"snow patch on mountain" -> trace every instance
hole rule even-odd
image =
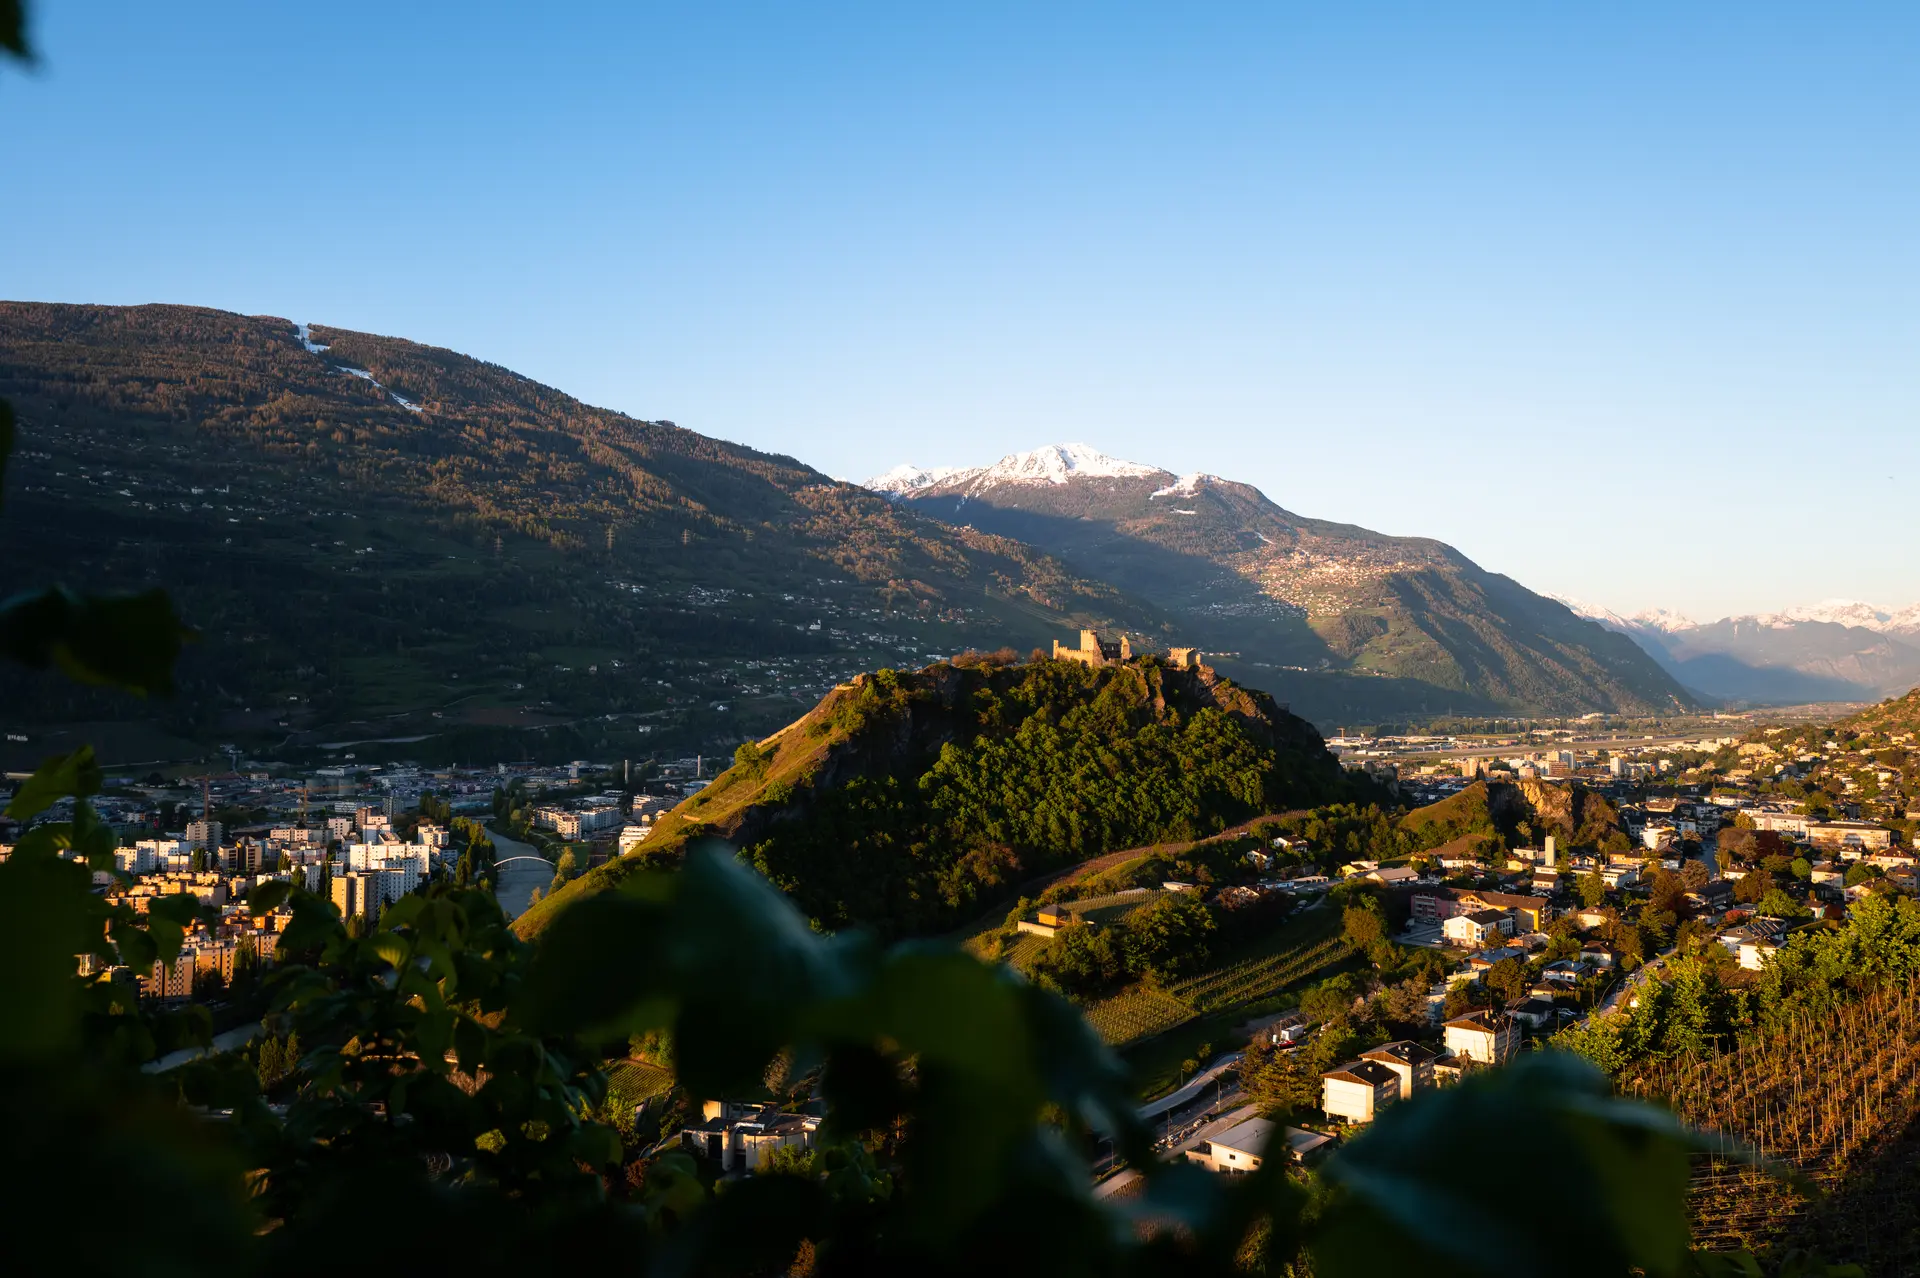
[[[980,471],[974,486],[1004,482],[1065,484],[1076,478],[1140,478],[1166,473],[1159,468],[1113,458],[1084,443],[1065,443],[1050,445],[1026,452],[1011,454]]]
[[[310,326],[305,323],[299,323],[295,325],[298,339],[305,350],[310,353],[318,354],[327,351],[330,347],[312,342],[310,332]]]
[[[1183,496],[1188,497],[1197,496],[1199,489],[1202,485],[1221,482],[1217,476],[1198,472],[1179,477],[1173,484],[1156,490],[1149,495],[1150,499],[1165,497]]]
[[[338,366],[340,372],[368,381],[377,389],[384,391],[395,403],[407,410],[416,413],[423,411],[419,406],[385,387],[375,379],[369,371],[345,366]]]

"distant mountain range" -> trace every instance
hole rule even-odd
[[[1445,545],[1291,515],[1242,482],[1113,460],[1081,445],[1038,450],[965,472],[895,472],[884,495],[832,479],[799,461],[585,404],[495,364],[411,341],[277,318],[167,305],[124,307],[0,302],[0,389],[21,419],[0,525],[0,595],[57,579],[98,588],[167,585],[202,638],[183,659],[178,699],[149,708],[75,685],[0,672],[1,763],[20,767],[86,736],[114,763],[194,757],[216,742],[260,753],[339,749],[439,758],[568,757],[724,748],[785,722],[858,669],[913,668],[968,647],[1028,649],[1086,626],[1125,631],[1150,648],[1189,643],[1219,654],[1224,669],[1330,725],[1455,713],[1641,712],[1691,706],[1687,692],[1631,641],[1471,562]]]
[[[867,481],[870,488],[951,524],[1006,536],[1048,551],[1082,575],[1118,584],[1184,624],[1191,641],[1232,653],[1244,667],[1273,670],[1264,686],[1301,691],[1321,715],[1389,699],[1430,712],[1578,713],[1597,710],[1642,713],[1692,707],[1694,700],[1639,648],[1504,576],[1486,572],[1450,546],[1429,539],[1397,537],[1287,512],[1250,485],[1207,473],[1185,474],[1108,456],[1085,444],[1055,444],[971,468],[932,470],[903,465]]]
[[[1569,599],[1561,600],[1576,612],[1633,639],[1680,682],[1710,698],[1758,704],[1874,700],[1903,693],[1920,682],[1920,603],[1895,610],[1852,600],[1831,600],[1772,613],[1730,617],[1703,623],[1666,610],[1650,610],[1627,616]]]

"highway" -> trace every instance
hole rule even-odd
[[[1483,746],[1439,747],[1376,755],[1369,753],[1364,757],[1376,757],[1387,760],[1437,760],[1443,758],[1486,758],[1515,756],[1554,750],[1591,751],[1595,750],[1640,749],[1670,747],[1700,741],[1705,734],[1702,730],[1686,734],[1654,737],[1636,736],[1564,740]],[[1727,735],[1736,735],[1730,728]]]
[[[1222,1055],[1187,1084],[1168,1095],[1140,1107],[1139,1116],[1153,1128],[1155,1151],[1164,1157],[1176,1156],[1201,1137],[1200,1133],[1224,1111],[1245,1102],[1235,1069],[1242,1054],[1237,1051]],[[1106,1197],[1138,1177],[1136,1173],[1125,1170],[1098,1185],[1096,1196]],[[1113,1155],[1110,1150],[1096,1160],[1093,1170],[1097,1178],[1112,1167]]]

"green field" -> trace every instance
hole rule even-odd
[[[1339,933],[1339,918],[1330,910],[1299,921],[1308,925],[1289,936],[1286,929],[1239,954],[1237,958],[1170,986],[1169,992],[1201,1013],[1240,1007],[1276,993],[1298,980],[1347,957],[1348,945]]]
[[[1194,1017],[1160,1034],[1123,1046],[1120,1053],[1133,1072],[1136,1093],[1143,1101],[1164,1094],[1184,1082],[1181,1067],[1187,1059],[1199,1060],[1208,1046],[1216,1052],[1244,1046],[1236,1030],[1249,1020],[1288,1010],[1298,1004],[1298,986],[1310,978],[1321,978],[1344,968],[1365,964],[1364,956],[1349,954],[1337,961],[1306,974],[1295,982],[1296,988],[1285,990],[1237,1007]]]
[[[628,1059],[613,1067],[608,1076],[607,1100],[610,1106],[629,1110],[647,1100],[664,1094],[673,1088],[674,1080],[670,1071],[648,1062]]]
[[[1142,984],[1137,984],[1084,1007],[1085,1018],[1110,1046],[1131,1042],[1163,1033],[1193,1019],[1196,1014],[1189,1004],[1168,994]]]
[[[1252,1017],[1283,1009],[1294,1001],[1290,989],[1349,960],[1353,954],[1341,935],[1341,917],[1333,910],[1313,910],[1295,916],[1267,935],[1227,951],[1213,967],[1160,990],[1140,982],[1083,1008],[1087,1020],[1108,1044],[1122,1049],[1139,1074],[1145,1096],[1176,1086],[1180,1064],[1205,1044],[1224,1045],[1234,1037],[1234,1027]]]

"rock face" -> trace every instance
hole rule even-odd
[[[1609,833],[1619,829],[1619,812],[1608,799],[1577,785],[1524,780],[1512,784],[1530,817],[1537,839],[1551,833],[1563,845],[1571,847],[1594,847]]]
[[[1421,836],[1426,845],[1436,847],[1447,841],[1485,839],[1497,834],[1511,847],[1537,846],[1550,834],[1562,849],[1598,847],[1621,830],[1618,811],[1607,799],[1576,784],[1526,780],[1518,782],[1476,782],[1451,797],[1403,816],[1402,827]]]
[[[1498,574],[1487,573],[1453,548],[1431,539],[1394,537],[1285,511],[1251,486],[1210,474],[1185,475],[1104,456],[1084,445],[1056,445],[986,466],[938,473],[907,468],[872,481],[897,501],[950,523],[1005,535],[1051,551],[1079,571],[1151,601],[1175,617],[1192,642],[1283,673],[1260,681],[1290,689],[1331,671],[1403,681],[1402,701],[1537,713],[1665,711],[1694,704],[1688,694],[1633,642]]]

